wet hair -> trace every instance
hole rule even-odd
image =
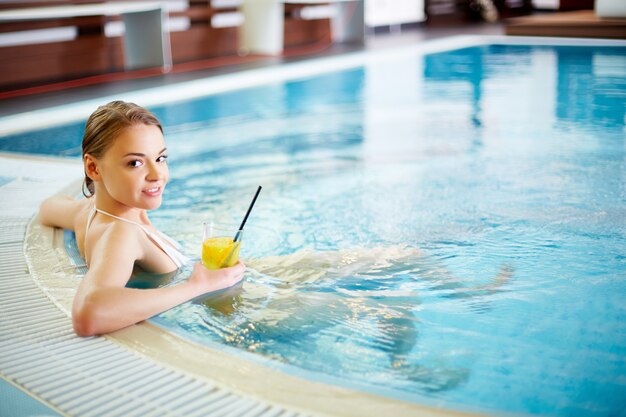
[[[148,125],[157,126],[163,132],[161,124],[154,114],[140,106],[136,104],[122,101],[114,101],[99,107],[93,112],[87,120],[82,142],[82,153],[83,161],[86,154],[90,155],[97,159],[103,157],[106,152],[113,144],[115,140],[121,133],[126,128],[137,125]],[[88,177],[85,171],[85,178],[83,183],[82,192],[87,197],[93,196],[95,192],[95,188],[92,179]]]

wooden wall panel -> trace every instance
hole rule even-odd
[[[170,34],[172,49],[172,59],[174,64],[220,56],[236,54],[237,50],[238,34],[238,28],[220,28],[216,29],[206,25],[193,25],[189,30],[182,32],[174,32]]]
[[[17,88],[27,87],[45,82],[61,81],[79,77],[118,71],[122,69],[122,47],[120,39],[109,39],[99,36],[91,36],[89,37],[82,37],[74,41],[7,47],[0,48],[0,89],[6,90],[10,87]]]
[[[284,45],[285,49],[310,44],[326,44],[330,45],[331,41],[331,25],[329,19],[311,20],[303,20],[286,18],[284,26]]]
[[[107,22],[119,20],[119,17],[104,17],[100,16],[25,22],[5,23],[0,24],[0,34],[14,31],[71,26],[78,28],[78,37],[72,41],[20,46],[0,47],[0,92],[59,81],[64,81],[86,76],[123,71],[123,55],[122,38],[107,38],[104,34],[104,27]],[[171,12],[173,17],[188,17],[191,22],[190,29],[183,31],[170,33],[170,37],[173,63],[177,64],[229,55],[236,56],[238,51],[238,27],[214,28],[210,26],[211,17],[218,13],[229,12],[237,9],[212,9],[209,2],[191,0],[189,10],[181,12]],[[298,18],[298,6],[291,5],[286,9],[284,42],[287,54],[290,48],[306,45],[330,44],[330,19],[304,20]],[[94,0],[68,0],[32,1],[0,2],[0,10],[12,8],[49,6],[53,5],[90,3]]]

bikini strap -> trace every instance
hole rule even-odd
[[[87,239],[88,231],[96,214],[97,209],[93,205],[88,214],[86,226],[85,230],[84,239],[83,245],[85,253],[85,259],[86,261],[88,257],[87,254]]]
[[[96,208],[95,209],[96,213],[97,212],[116,219],[127,223],[133,224],[143,229],[147,234],[151,234],[151,232],[146,226],[141,224],[112,214],[100,209]]]
[[[87,231],[88,231],[93,220],[95,216],[96,212],[97,209],[94,207],[92,207],[89,212],[88,214],[86,226],[85,238],[86,240]]]

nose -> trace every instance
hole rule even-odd
[[[146,180],[148,181],[155,182],[161,180],[165,177],[167,168],[166,166],[153,163],[148,163],[148,169],[146,175]]]

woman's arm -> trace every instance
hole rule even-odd
[[[72,314],[73,325],[76,333],[80,336],[89,336],[111,332],[139,322],[203,294],[232,286],[242,279],[245,267],[240,263],[232,267],[214,271],[207,270],[199,263],[195,265],[192,275],[188,281],[173,287],[150,289],[140,289],[124,288],[131,275],[134,263],[141,255],[141,248],[133,231],[121,224],[116,224],[104,234],[94,248],[90,268],[80,285],[74,299]]]
[[[74,222],[78,213],[87,203],[86,201],[76,200],[70,196],[55,195],[44,200],[40,208],[40,223],[46,226],[58,227],[70,230],[74,230]]]

